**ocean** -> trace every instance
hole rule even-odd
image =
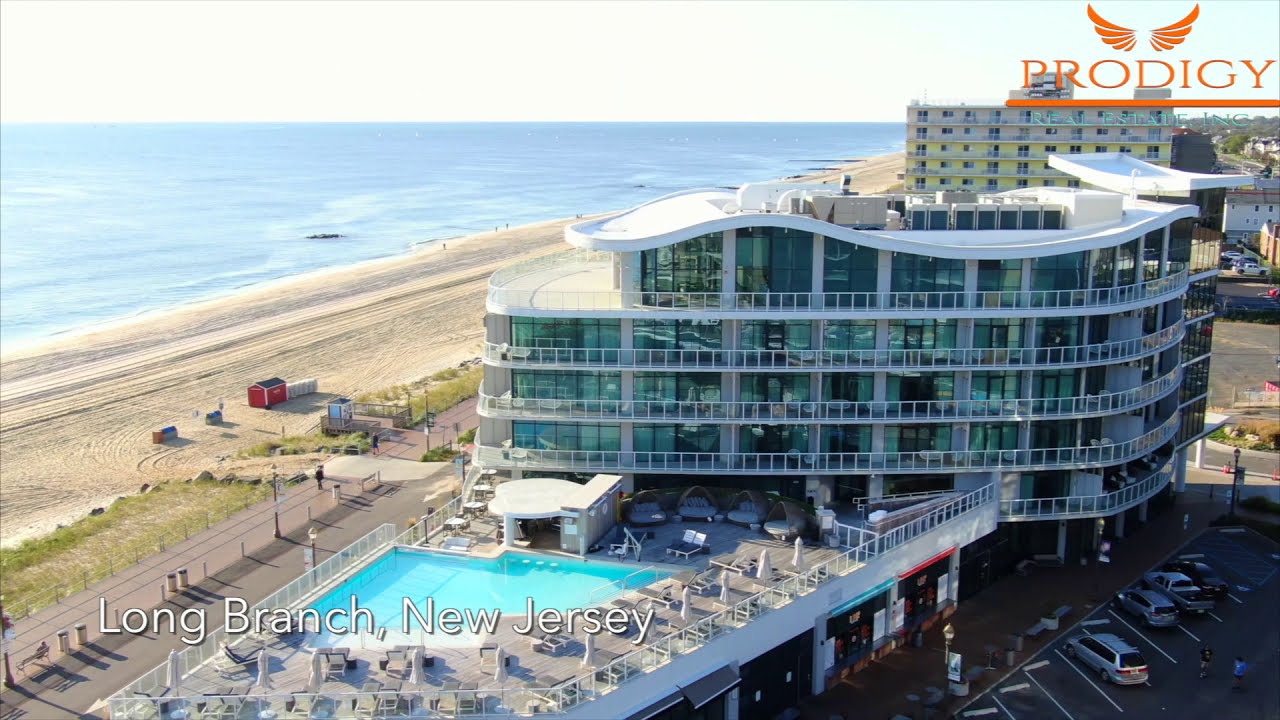
[[[902,123],[805,124],[729,123],[402,123],[398,124],[204,124],[0,125],[0,343],[6,351],[88,326],[223,295],[286,276],[408,252],[420,245],[502,227],[629,207],[670,192],[693,187],[730,186],[803,174],[850,159],[898,151],[905,145]],[[341,239],[307,239],[316,234],[339,234]]]

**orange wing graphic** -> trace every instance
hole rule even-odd
[[[1103,42],[1118,50],[1129,52],[1136,44],[1136,32],[1132,29],[1121,27],[1102,18],[1089,4],[1086,12],[1095,25],[1095,31],[1101,38]]]
[[[1192,30],[1192,26],[1198,17],[1199,11],[1198,3],[1189,14],[1177,23],[1153,30],[1151,34],[1150,43],[1156,51],[1170,50],[1175,46],[1182,43]]]

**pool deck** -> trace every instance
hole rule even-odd
[[[457,696],[447,692],[445,706],[433,706],[430,691],[475,689],[476,712],[522,713],[548,706],[549,699],[525,688],[549,688],[590,672],[583,662],[585,633],[579,629],[557,650],[536,649],[531,637],[513,629],[526,621],[523,615],[504,615],[494,635],[450,638],[449,643],[434,643],[425,635],[425,655],[434,658],[434,665],[425,672],[426,685],[412,689],[426,697],[402,698],[397,709],[387,708],[379,715],[408,714],[425,702],[429,708],[448,713]],[[621,562],[638,570],[649,567],[673,572],[709,570],[712,559],[727,554],[756,558],[766,550],[774,569],[785,573],[792,565],[795,544],[773,539],[762,532],[724,522],[671,522],[643,529],[655,535],[643,542],[639,561],[632,556]],[[222,674],[211,662],[201,666],[183,680],[183,695],[235,695],[237,710],[226,709],[230,717],[254,711],[253,695],[265,692],[275,695],[316,692],[307,688],[313,647],[333,644],[332,637],[309,633],[284,640],[275,639],[264,645],[270,656],[271,691],[256,690],[257,665],[251,664],[236,674]],[[325,681],[317,693],[339,703],[357,703],[358,693],[395,693],[408,678],[401,668],[379,669],[387,649],[406,642],[403,635],[380,642],[366,636],[349,649],[349,658],[356,661],[339,677]],[[600,598],[602,608],[618,597],[636,602],[641,615],[652,609],[655,615],[645,641],[650,643],[683,627],[680,612],[681,585],[668,577],[649,587],[670,587],[675,600],[667,607],[629,590]],[[615,657],[637,650],[636,631],[620,637],[606,631],[595,635],[596,668],[607,664]],[[691,622],[723,609],[719,604],[721,570],[717,567],[707,574],[714,583],[701,594],[691,592]],[[495,538],[497,528],[492,518],[476,518],[466,535],[478,541],[471,554],[490,557],[504,551]],[[666,553],[666,548],[690,529],[708,534],[709,552],[681,557]],[[505,682],[494,681],[494,662],[482,666],[480,646],[495,643],[510,659]],[[735,602],[765,587],[748,574],[730,573],[730,590]],[[842,549],[805,546],[805,563],[814,565],[840,553]],[[608,540],[602,540],[605,549],[586,557],[597,562],[619,562],[607,554]],[[246,654],[263,643],[248,637],[235,646],[237,651]],[[562,553],[525,549],[556,561],[577,557]],[[395,695],[385,694],[378,699],[393,703]],[[445,538],[437,535],[429,545],[438,546]],[[285,716],[278,704],[273,709]]]

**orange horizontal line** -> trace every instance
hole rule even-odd
[[[1011,99],[1006,101],[1006,107],[1076,107],[1099,108],[1168,107],[1220,107],[1224,108],[1249,107],[1280,108],[1280,100],[1228,99],[1223,100],[1211,99],[1193,99],[1172,98],[1166,99],[1091,100],[1075,99]]]

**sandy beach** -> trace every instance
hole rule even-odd
[[[120,496],[136,493],[142,484],[189,478],[203,470],[261,475],[275,461],[283,472],[311,466],[311,458],[234,460],[236,451],[274,436],[306,432],[316,424],[324,402],[334,394],[351,395],[417,379],[480,354],[487,279],[495,270],[518,259],[564,250],[563,227],[578,220],[569,218],[461,238],[408,255],[338,268],[60,339],[0,357],[0,539],[6,546],[76,519]],[[804,178],[821,182],[838,182],[842,172],[854,173],[854,192],[879,192],[899,182],[905,154],[894,152]],[[264,411],[246,406],[247,385],[274,376],[292,380],[317,378],[321,392]],[[151,444],[151,431],[177,424],[180,438],[165,445]],[[220,398],[225,401],[223,426],[205,426],[202,414],[216,409]]]

